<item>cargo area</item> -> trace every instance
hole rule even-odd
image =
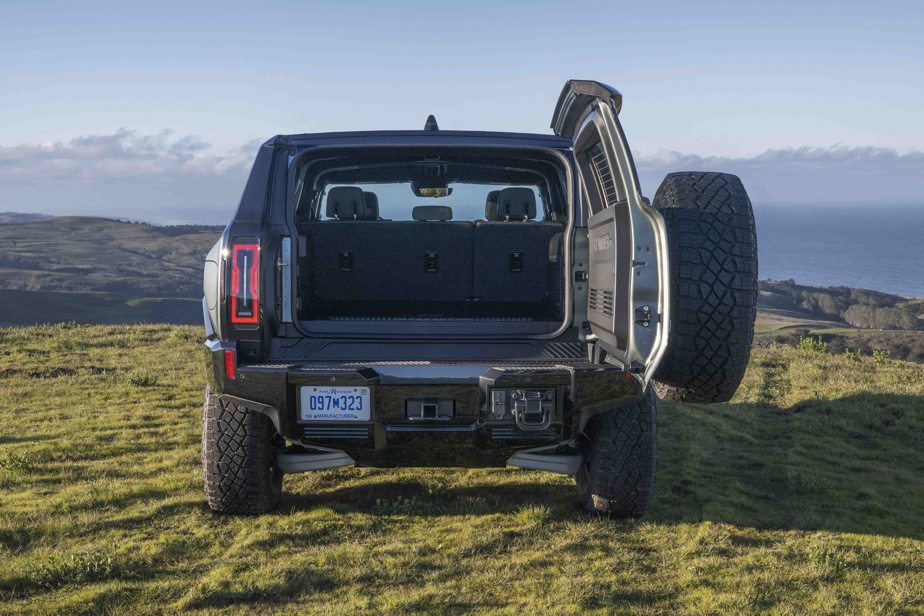
[[[455,154],[452,160],[415,159],[383,162],[372,156],[345,169],[327,160],[317,170],[308,166],[295,191],[302,195],[295,214],[299,241],[298,274],[298,319],[304,327],[317,332],[445,333],[540,335],[555,333],[566,320],[566,258],[568,246],[567,189],[552,156],[493,160],[483,154],[469,158]],[[442,191],[444,198],[433,198]]]

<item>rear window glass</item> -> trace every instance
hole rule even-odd
[[[414,194],[410,183],[390,183],[388,184],[335,184],[326,187],[323,204],[320,210],[321,218],[328,219],[328,200],[332,189],[341,186],[357,186],[365,192],[374,194],[378,201],[379,218],[387,220],[400,221],[413,220],[413,209],[418,206],[439,206],[452,208],[452,220],[461,221],[485,220],[489,194],[518,185],[494,185],[463,183],[450,183],[451,194],[441,197],[419,197]],[[547,209],[539,190],[534,186],[524,186],[534,193],[536,205],[536,218],[542,220]]]
[[[561,221],[566,219],[568,202],[565,184],[568,171],[557,156],[541,151],[522,151],[503,148],[466,148],[390,147],[364,149],[308,150],[289,159],[289,194],[296,222],[341,219],[413,221],[415,208],[426,206],[425,214],[445,221],[448,211],[454,221],[501,220],[534,220]],[[489,196],[498,193],[504,205],[494,210],[489,206]]]

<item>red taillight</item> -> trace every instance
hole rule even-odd
[[[259,247],[255,244],[238,244],[233,246],[231,258],[231,322],[235,324],[253,324],[258,323],[259,317]]]
[[[234,350],[226,349],[224,352],[224,366],[225,376],[230,379],[235,379],[235,355]]]

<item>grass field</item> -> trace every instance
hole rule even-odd
[[[770,333],[789,328],[831,328],[849,330],[855,329],[830,321],[822,320],[805,315],[794,314],[783,311],[769,310],[758,310],[755,325],[755,334],[762,334]]]
[[[0,329],[0,613],[491,613],[495,614],[674,613],[887,614],[924,612],[924,366],[866,358],[858,360],[790,348],[756,349],[745,383],[732,403],[714,406],[661,404],[659,422],[659,468],[653,505],[643,520],[615,522],[587,517],[572,506],[573,486],[570,478],[519,470],[401,470],[347,469],[287,477],[281,509],[258,519],[211,515],[204,503],[198,463],[203,361],[199,328],[159,326],[97,326]]]

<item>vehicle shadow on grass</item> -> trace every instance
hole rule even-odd
[[[924,509],[924,452],[920,445],[924,434],[924,399],[914,396],[869,393],[830,400],[804,400],[785,408],[775,403],[705,405],[660,403],[659,410],[658,464],[655,493],[645,521],[664,523],[711,521],[753,528],[820,530],[924,539],[924,527],[918,513]],[[485,474],[483,479],[468,478],[464,486],[453,485],[452,478],[435,489],[427,476],[429,469],[419,469],[420,479],[403,471],[394,479],[382,476],[338,486],[342,479],[336,472],[310,490],[284,494],[280,512],[325,506],[341,512],[358,511],[382,515],[438,516],[517,512],[528,506],[547,505],[555,518],[571,518],[583,515],[574,504],[575,488],[567,482],[551,483],[536,476],[536,482],[504,480],[504,474]],[[530,473],[508,469],[509,473]]]
[[[328,507],[340,513],[359,512],[381,515],[400,515],[425,517],[479,515],[496,513],[511,514],[531,505],[545,505],[560,512],[574,510],[574,486],[541,483],[529,484],[494,481],[502,478],[504,473],[530,473],[511,469],[492,475],[484,475],[484,481],[456,487],[451,480],[436,489],[428,479],[434,470],[427,468],[384,470],[382,474],[400,473],[406,476],[381,481],[359,483],[317,491],[310,490],[294,493],[285,488],[279,510],[284,512],[322,507]],[[405,474],[419,472],[422,476],[418,479]]]

